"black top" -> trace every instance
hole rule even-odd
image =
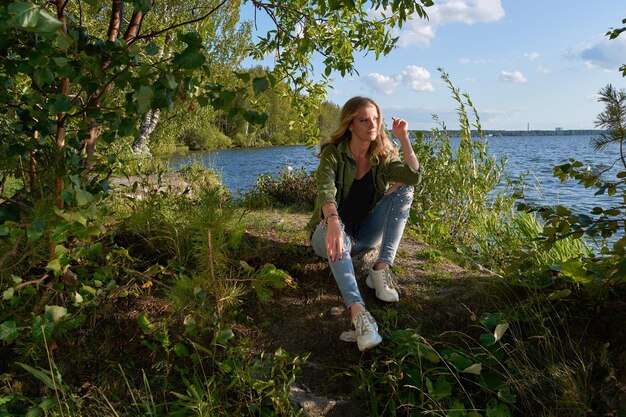
[[[366,217],[369,212],[375,193],[375,189],[371,170],[369,170],[362,178],[358,179],[355,178],[352,184],[347,198],[339,208],[339,216],[344,224],[358,224]]]

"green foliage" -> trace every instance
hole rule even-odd
[[[190,314],[185,319],[183,333],[173,332],[167,326],[168,318],[152,318],[145,312],[141,312],[137,318],[137,326],[140,331],[143,349],[162,359],[162,364],[149,375],[142,369],[141,379],[130,376],[136,371],[127,363],[118,365],[118,372],[126,389],[127,398],[104,398],[97,393],[79,396],[64,380],[61,369],[49,353],[47,369],[36,367],[23,363],[17,364],[27,372],[38,386],[39,396],[28,396],[17,394],[0,396],[0,416],[75,415],[105,416],[112,415],[145,416],[176,416],[209,415],[213,416],[258,415],[293,416],[298,415],[288,396],[300,367],[306,357],[292,356],[280,349],[273,353],[249,354],[249,347],[245,341],[236,339],[232,329],[219,326],[216,321],[196,322]],[[167,395],[163,402],[153,393],[151,386],[162,383]]]
[[[540,237],[545,248],[552,248],[560,244],[565,239],[586,237],[601,242],[599,253],[588,253],[583,256],[562,260],[551,267],[552,271],[557,273],[567,281],[582,285],[592,289],[601,289],[616,285],[624,284],[626,277],[625,248],[626,238],[623,234],[626,227],[626,222],[623,202],[626,197],[626,171],[617,172],[615,181],[606,181],[586,169],[580,161],[570,160],[569,163],[555,167],[555,175],[564,180],[575,179],[586,188],[597,188],[596,194],[607,194],[614,199],[614,205],[609,208],[595,207],[590,214],[575,214],[569,209],[560,205],[553,207],[533,207],[525,204],[519,208],[539,213],[546,224]]]
[[[222,348],[220,360],[214,362],[211,375],[202,375],[200,366],[196,368],[197,374],[183,380],[186,386],[184,391],[173,391],[175,399],[172,401],[170,415],[175,416],[202,415],[228,416],[237,415],[266,415],[287,416],[298,415],[289,399],[289,388],[293,384],[300,365],[306,358],[292,357],[280,349],[272,354],[262,353],[256,357],[251,358],[247,356],[244,348]],[[195,349],[206,354],[211,351],[194,344]],[[214,346],[219,346],[214,339]]]
[[[538,237],[543,245],[544,251],[551,251],[572,239],[587,239],[596,242],[596,252],[588,251],[559,260],[550,266],[550,273],[557,275],[567,283],[582,287],[594,293],[598,291],[603,294],[607,288],[621,287],[626,281],[626,263],[625,258],[626,237],[624,233],[626,228],[626,161],[623,148],[626,137],[624,128],[626,109],[626,97],[623,91],[617,91],[609,85],[600,91],[599,101],[605,104],[605,109],[598,117],[598,125],[608,129],[607,133],[593,140],[597,150],[603,148],[610,143],[617,143],[619,151],[615,161],[624,168],[615,173],[615,178],[607,178],[606,170],[593,170],[580,161],[570,159],[567,163],[554,167],[554,175],[564,182],[568,180],[575,180],[585,188],[596,189],[595,195],[605,195],[611,199],[610,207],[594,207],[590,213],[575,213],[570,209],[561,205],[537,207],[522,203],[518,209],[540,214],[545,224],[542,232]]]
[[[540,217],[533,213],[528,213],[512,210],[505,213],[499,213],[495,212],[487,213],[477,222],[477,229],[482,231],[486,237],[476,241],[468,255],[480,260],[482,265],[526,286],[539,287],[548,287],[554,285],[554,277],[550,268],[561,262],[591,254],[592,249],[584,240],[573,237],[560,241],[550,248],[546,248],[540,239],[544,229],[544,225]]]
[[[313,173],[307,172],[302,166],[300,169],[282,168],[275,178],[269,173],[262,174],[257,177],[254,188],[243,196],[242,205],[252,208],[283,207],[287,206],[301,208],[310,210],[313,207],[317,190]]]
[[[204,130],[199,130],[191,128],[188,128],[182,132],[179,141],[183,144],[188,147],[189,150],[205,150],[225,148],[230,147],[232,143],[231,139],[222,133],[217,127],[211,125],[207,125]]]
[[[446,128],[442,123],[442,130],[437,129],[433,130],[433,138],[428,142],[419,138],[414,147],[425,173],[415,203],[415,209],[412,213],[411,222],[428,241],[441,244],[470,246],[476,239],[477,222],[487,213],[493,211],[500,212],[509,208],[513,201],[502,194],[492,195],[495,188],[502,180],[505,161],[489,156],[487,143],[481,136],[481,130],[477,113],[468,95],[464,94],[462,98],[460,93],[452,84],[447,74],[442,71],[442,79],[446,82],[459,106],[458,112],[461,132],[460,143],[457,149],[452,148]],[[474,124],[470,124],[467,107],[472,110],[476,118]],[[472,138],[472,128],[478,129],[478,138]]]
[[[511,390],[509,383],[511,376],[505,348],[502,340],[509,326],[508,322],[500,320],[495,314],[485,314],[480,321],[486,333],[481,334],[478,342],[463,341],[463,347],[436,347],[412,329],[394,330],[389,335],[389,343],[382,344],[370,368],[353,369],[352,373],[367,398],[370,415],[417,415],[478,416],[483,415],[505,417],[511,416],[516,407],[516,395]]]

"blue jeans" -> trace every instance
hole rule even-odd
[[[330,260],[326,248],[325,240],[327,227],[324,221],[320,222],[312,235],[311,244],[316,254],[327,259],[334,277],[337,283],[345,303],[348,308],[357,303],[364,305],[358,286],[351,256],[372,248],[380,244],[380,253],[378,261],[392,266],[408,217],[413,197],[413,186],[401,185],[398,189],[382,198],[362,222],[357,225],[342,225],[343,231],[343,239],[342,260],[337,256],[334,261]]]

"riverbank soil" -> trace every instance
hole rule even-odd
[[[358,399],[354,380],[345,375],[354,367],[367,366],[372,353],[359,351],[355,343],[340,341],[340,334],[351,329],[349,317],[327,263],[312,252],[304,227],[310,215],[278,211],[246,212],[240,219],[246,229],[244,245],[236,257],[255,267],[270,263],[288,272],[297,282],[297,288],[287,288],[279,291],[266,303],[252,303],[244,309],[251,323],[241,330],[248,334],[258,351],[273,351],[280,347],[295,355],[309,355],[296,382],[296,387],[316,400],[319,413],[328,416],[365,416],[364,399]],[[401,243],[394,269],[399,286],[400,302],[391,304],[379,301],[365,283],[369,263],[375,260],[376,253],[369,253],[356,259],[358,282],[367,307],[377,319],[383,339],[391,330],[405,328],[415,329],[426,338],[440,337],[442,333],[459,331],[467,334],[478,328],[476,323],[477,315],[500,304],[493,296],[498,293],[499,278],[487,273],[461,267],[443,257],[440,253],[415,239],[407,232]],[[316,415],[314,409],[308,415]]]

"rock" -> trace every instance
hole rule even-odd
[[[374,264],[378,258],[380,250],[379,246],[370,249],[353,256],[353,263],[356,275],[366,276],[369,270]]]
[[[355,406],[347,406],[347,401],[331,399],[315,395],[300,387],[292,386],[290,392],[290,399],[302,409],[304,416],[309,417],[334,416],[345,416],[345,409],[353,409]]]

